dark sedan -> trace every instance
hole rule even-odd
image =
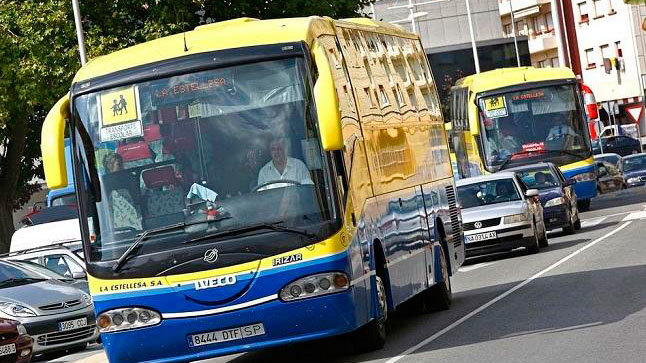
[[[543,209],[544,219],[547,230],[551,230],[559,228],[563,228],[564,232],[571,234],[576,230],[581,228],[576,195],[573,188],[575,181],[565,178],[557,166],[551,163],[539,163],[515,168],[508,170],[515,172],[525,184],[527,188],[539,190],[539,196]]]
[[[625,181],[628,188],[646,185],[646,153],[641,153],[639,154],[633,155],[623,158],[622,163],[623,170],[624,176]]]
[[[592,149],[594,154],[609,153],[615,153],[624,156],[639,153],[641,152],[641,146],[639,140],[626,136],[611,136],[592,141]]]
[[[33,342],[31,337],[27,333],[26,329],[20,322],[10,319],[0,318],[0,362],[28,363],[31,359]]]

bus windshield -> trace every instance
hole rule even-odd
[[[558,166],[578,161],[587,158],[591,155],[589,138],[587,132],[585,119],[575,89],[576,85],[556,85],[481,97],[479,102],[481,121],[483,151],[485,155],[485,164],[491,172],[512,164],[532,164],[537,159],[554,162]]]
[[[146,235],[146,248],[151,251],[177,248],[181,243],[231,231],[268,232],[258,226],[293,228],[317,235],[335,217],[331,179],[327,169],[328,162],[321,148],[316,125],[311,116],[309,89],[303,75],[304,64],[302,58],[289,58],[209,70],[138,83],[79,96],[74,101],[78,139],[83,140],[84,148],[80,150],[81,170],[88,175],[97,175],[76,186],[89,196],[86,204],[90,239],[90,261],[116,260],[139,236]],[[93,152],[95,163],[91,164],[88,152]]]

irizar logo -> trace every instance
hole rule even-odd
[[[195,289],[198,290],[221,287],[236,284],[237,280],[235,275],[225,275],[221,276],[194,281]]]

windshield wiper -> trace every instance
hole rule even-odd
[[[278,222],[270,223],[263,223],[217,232],[210,234],[197,237],[183,243],[191,243],[200,241],[208,239],[213,239],[222,237],[227,236],[232,236],[237,235],[248,232],[263,229],[268,229],[276,231],[281,231],[293,233],[302,235],[311,238],[316,237],[316,234],[311,233],[304,230],[292,227],[284,226],[280,225],[282,221]]]
[[[115,273],[119,271],[124,264],[127,259],[140,245],[143,241],[153,234],[159,233],[181,228],[184,228],[185,224],[184,222],[174,224],[165,226],[153,229],[146,230],[141,233],[138,237],[119,258],[116,263],[112,268]]]

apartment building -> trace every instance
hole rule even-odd
[[[498,0],[499,8],[499,12],[503,29],[503,35],[508,38],[513,37],[513,31],[515,30],[517,36],[527,36],[531,62],[532,66],[541,68],[550,67],[556,67],[560,66],[558,44],[555,23],[559,21],[558,14],[553,14],[550,0],[511,0]],[[513,11],[513,18],[514,24],[512,24],[512,9]]]

